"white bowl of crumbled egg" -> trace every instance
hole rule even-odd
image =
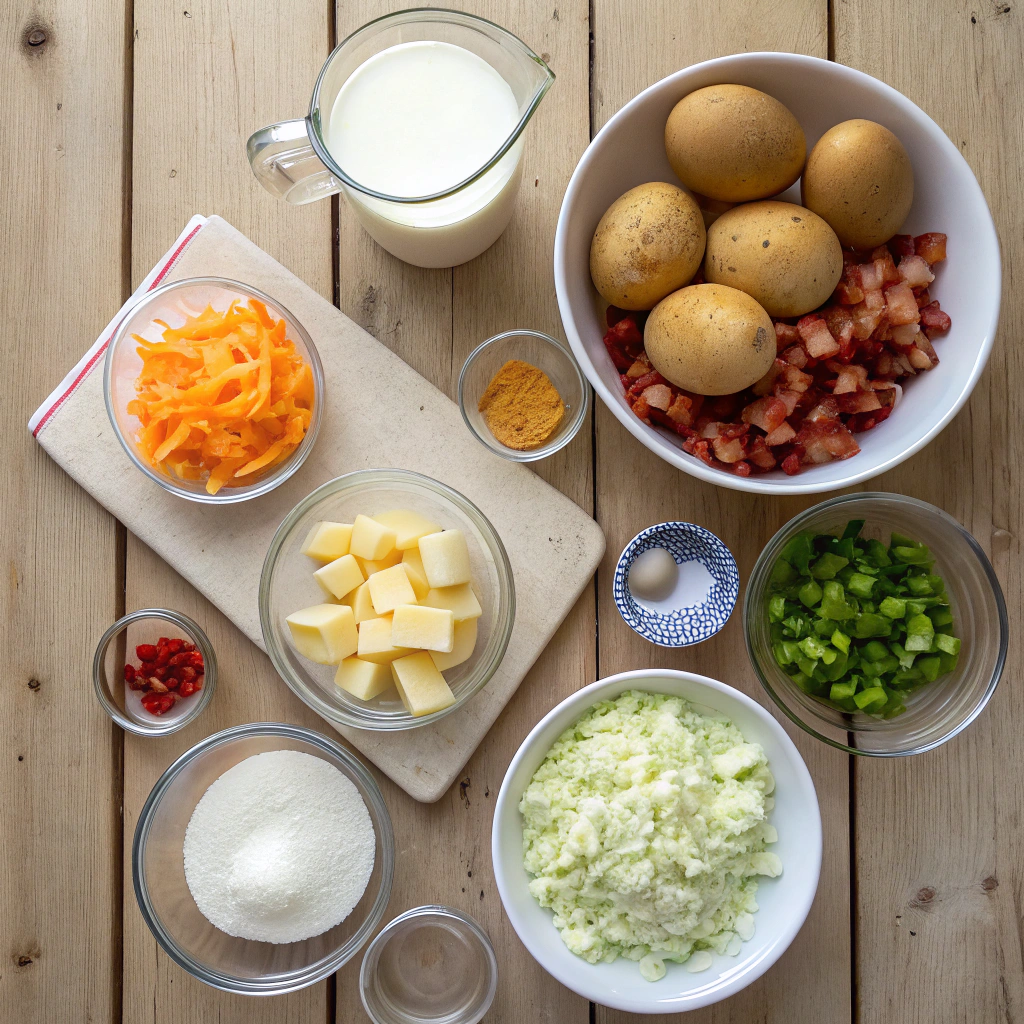
[[[673,670],[641,670],[615,675],[587,686],[556,706],[528,735],[509,766],[496,803],[492,835],[492,859],[499,892],[510,922],[531,954],[557,980],[590,1001],[632,1013],[676,1013],[714,1004],[744,989],[768,970],[795,939],[811,908],[820,873],[822,838],[820,811],[811,777],[794,743],[767,710],[733,687],[703,676]]]

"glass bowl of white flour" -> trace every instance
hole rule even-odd
[[[281,994],[307,987],[335,972],[364,945],[381,920],[389,900],[394,866],[394,839],[390,818],[377,783],[359,760],[333,740],[306,728],[274,723],[254,723],[224,730],[201,741],[176,760],[156,783],[139,817],[132,852],[134,887],[142,914],[160,945],[175,963],[203,982],[222,990],[253,995]]]

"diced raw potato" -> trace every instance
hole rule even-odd
[[[452,651],[448,653],[429,651],[430,656],[438,670],[443,672],[466,662],[472,655],[476,646],[478,631],[478,621],[475,617],[454,624],[454,639]]]
[[[377,560],[373,560],[356,557],[366,577],[368,578],[375,573],[380,572],[384,570],[400,563],[402,559],[402,552],[396,548],[382,558]]]
[[[351,553],[365,559],[380,560],[390,553],[395,547],[397,536],[395,530],[367,516],[361,514],[356,516],[353,526],[350,548]]]
[[[418,601],[422,601],[430,589],[418,547],[403,551],[402,562],[405,566]]]
[[[349,553],[352,525],[325,521],[316,524],[311,529],[301,549],[302,553],[321,562],[326,562],[334,560]]]
[[[363,572],[355,558],[352,554],[346,554],[322,567],[314,572],[314,578],[327,595],[340,599],[344,597],[362,583],[365,579]]]
[[[415,593],[405,567],[399,563],[392,567],[371,575],[367,581],[374,610],[381,616],[393,611],[400,605],[414,605],[416,601]],[[421,645],[408,645],[416,647]]]
[[[294,646],[300,655],[318,664],[337,664],[356,652],[358,644],[357,629],[352,609],[346,605],[320,604],[296,612],[286,617]]]
[[[341,662],[335,677],[335,684],[360,700],[368,701],[394,686],[394,679],[388,664],[370,662],[354,657],[348,657]]]
[[[423,606],[412,604],[401,604],[394,609],[392,628],[392,643],[403,647],[448,653],[452,653],[454,642],[454,617],[451,610]]]
[[[420,539],[419,548],[428,583],[433,588],[447,587],[470,582],[471,576],[471,566],[469,553],[465,538],[460,530],[454,529],[428,535]]]
[[[363,583],[345,597],[344,602],[352,607],[357,625],[368,619],[377,617],[370,594],[368,581]]]
[[[392,661],[391,669],[399,694],[407,710],[414,716],[418,717],[440,711],[455,703],[455,698],[447,683],[427,652],[418,652]]]
[[[421,602],[425,606],[452,610],[455,622],[460,622],[465,620],[478,618],[482,613],[482,609],[470,583],[442,588],[431,589]]]
[[[388,615],[363,621],[358,627],[358,644],[356,653],[360,659],[377,663],[386,664],[413,652],[407,648],[397,648],[392,645],[392,617]]]
[[[388,512],[384,512],[372,517],[378,522],[396,531],[396,547],[401,551],[412,549],[416,547],[421,537],[441,531],[442,527],[416,512],[408,510],[396,510]]]

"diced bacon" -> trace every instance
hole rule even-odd
[[[801,369],[807,366],[808,358],[806,351],[801,345],[797,344],[786,349],[781,355],[782,359],[790,365],[794,366]]]
[[[804,450],[804,462],[818,464],[848,458],[858,453],[860,449],[850,431],[837,419],[826,419],[818,421],[806,421],[797,435],[796,441]]]
[[[869,412],[882,408],[882,404],[876,392],[872,390],[842,394],[837,399],[840,412],[846,414]]]
[[[731,438],[715,437],[712,444],[715,457],[725,463],[735,463],[743,459],[745,452],[740,438]]]
[[[916,237],[898,236],[869,252],[843,251],[843,275],[829,303],[795,322],[775,320],[777,355],[765,377],[737,395],[699,396],[675,387],[654,369],[644,350],[642,332],[647,314],[608,309],[605,343],[622,383],[626,402],[644,422],[679,435],[682,449],[712,468],[742,476],[779,469],[792,476],[804,466],[848,458],[860,451],[854,436],[883,422],[899,402],[901,381],[935,366],[939,360],[930,337],[951,327],[950,318],[931,297],[928,287],[934,279],[931,264],[945,258],[945,235],[931,234]]]
[[[895,364],[893,354],[887,351],[883,351],[875,361],[874,374],[880,377],[886,378],[898,376],[899,370]]]
[[[777,398],[768,396],[760,398],[744,408],[741,414],[741,418],[744,423],[752,424],[769,433],[776,429],[784,422],[788,414],[785,404]]]
[[[785,405],[787,412],[787,416],[794,413],[802,396],[801,392],[784,389],[776,389],[776,397]]]
[[[888,288],[885,293],[886,305],[886,315],[890,323],[894,326],[918,322],[920,315],[915,297],[909,284],[901,282]]]
[[[867,367],[856,364],[842,366],[839,371],[833,391],[834,396],[855,392],[866,387],[868,374]]]
[[[777,345],[777,351],[779,352],[788,347],[799,342],[800,337],[796,327],[792,325],[782,322],[776,322],[775,326]]]
[[[874,311],[883,309],[885,305],[885,298],[881,288],[869,290],[865,292],[864,305],[868,310]]]
[[[916,250],[913,236],[907,235],[896,235],[889,241],[888,246],[893,255],[902,257],[915,255]]]
[[[948,331],[951,326],[951,319],[940,307],[937,301],[924,306],[920,311],[920,323],[926,330],[940,332]]]
[[[946,259],[946,248],[947,236],[943,233],[926,233],[916,237],[914,241],[916,254],[922,256],[931,266]]]
[[[656,371],[653,370],[633,380],[627,393],[628,397],[633,398],[637,397],[647,388],[653,385],[667,383],[663,377]]]
[[[883,310],[879,309],[873,310],[868,309],[865,303],[861,303],[851,309],[851,314],[853,318],[853,337],[858,340],[865,340],[871,337],[882,319]]]
[[[920,331],[920,324],[913,323],[898,325],[892,328],[890,333],[890,337],[893,342],[901,346],[912,345],[915,341],[917,336]]]
[[[831,396],[826,396],[807,414],[806,421],[812,422],[835,419],[839,417],[839,407],[837,401]]]
[[[796,436],[796,431],[789,423],[784,421],[781,425],[771,432],[765,438],[765,443],[769,446],[774,446],[787,443]]]
[[[894,362],[898,370],[898,375],[915,375],[917,371],[913,366],[910,361],[907,354],[902,352],[894,353]]]
[[[925,351],[916,344],[909,348],[908,353],[908,358],[911,364],[915,369],[922,370],[928,370],[932,368],[934,364],[933,360]]]
[[[694,404],[692,398],[678,393],[666,411],[668,416],[673,422],[687,426],[691,426],[694,418]]]
[[[801,453],[794,451],[784,457],[781,464],[781,468],[786,475],[793,476],[799,474],[801,470]]]
[[[840,346],[829,330],[824,320],[815,313],[802,318],[797,324],[797,328],[806,350],[809,355],[817,359],[826,358],[836,354],[840,351]]]
[[[780,397],[779,392],[779,387],[803,393],[810,387],[814,380],[813,376],[787,363],[783,363],[781,371],[777,378],[775,391],[776,397]]]
[[[844,279],[838,283],[834,295],[835,301],[844,305],[854,305],[864,300],[864,292],[859,283],[850,282]]]
[[[880,409],[873,412],[852,415],[847,422],[847,426],[850,431],[854,433],[861,433],[874,427],[879,423],[887,419],[893,408],[884,406]]]
[[[760,469],[766,471],[773,469],[777,463],[776,458],[767,446],[766,439],[759,436],[755,436],[748,447],[747,458]]]
[[[882,273],[874,262],[868,262],[851,269],[850,276],[851,281],[858,283],[865,293],[872,290],[881,289],[883,282]]]
[[[886,284],[895,283],[900,280],[900,275],[891,254],[886,246],[879,246],[872,252],[872,260],[876,271],[880,276],[883,288]]]
[[[853,338],[854,319],[850,311],[842,306],[831,306],[822,311],[822,315],[830,332],[840,345],[840,350],[845,353],[849,347]]]
[[[673,398],[671,388],[664,384],[656,384],[646,388],[642,393],[641,397],[645,400],[651,408],[655,408],[663,411],[667,411],[672,403]]]
[[[927,286],[934,280],[934,276],[927,261],[918,255],[904,257],[897,268],[898,278],[905,282],[913,289]]]

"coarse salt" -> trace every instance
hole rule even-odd
[[[338,769],[319,757],[288,749],[253,755],[229,769],[209,787],[197,805],[186,829],[183,851],[186,881],[199,909],[214,926],[234,937],[274,943],[290,943],[317,936],[343,921],[363,897],[375,860],[375,833],[367,808],[354,784]]]

